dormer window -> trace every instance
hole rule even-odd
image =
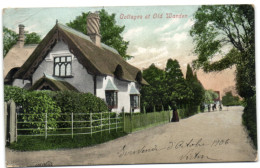
[[[70,56],[62,56],[58,57],[54,57],[54,76],[61,77],[71,77],[72,75],[72,57]]]

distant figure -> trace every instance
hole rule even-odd
[[[173,107],[172,108],[173,112],[173,116],[172,117],[171,122],[179,122],[179,118],[176,105],[177,104],[173,103]]]
[[[219,103],[219,109],[221,112],[222,108],[221,103]]]
[[[213,112],[216,108],[216,104],[214,104],[212,108]]]
[[[211,106],[212,105],[208,104],[208,112],[210,112]]]

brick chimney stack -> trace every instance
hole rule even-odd
[[[21,24],[19,26],[19,33],[18,42],[17,43],[20,48],[22,48],[24,45],[25,38],[24,35],[24,28],[25,26]]]
[[[91,39],[94,44],[99,47],[101,47],[101,43],[100,26],[100,22],[99,13],[97,12],[93,13],[90,13],[87,18],[87,34]]]

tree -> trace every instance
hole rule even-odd
[[[254,9],[252,5],[218,5],[210,6],[206,5],[199,8],[194,15],[195,23],[190,31],[190,35],[193,37],[195,44],[195,52],[199,58],[192,63],[195,68],[203,68],[203,70],[207,72],[216,71],[220,71],[235,65],[236,67],[236,89],[239,95],[245,99],[246,106],[244,110],[243,118],[243,122],[248,129],[251,137],[254,141],[255,146],[257,146],[256,139],[256,120],[252,120],[256,115],[256,102],[251,102],[256,100],[256,96],[255,63],[255,22]],[[220,60],[213,62],[209,60],[217,55],[223,56]],[[229,46],[231,48],[227,53],[223,52],[225,46]]]
[[[124,41],[122,36],[120,34],[124,31],[125,27],[126,26],[122,26],[116,25],[115,16],[116,16],[114,13],[110,15],[103,9],[99,11],[100,21],[100,26],[101,42],[102,42],[111,47],[117,50],[122,57],[126,60],[127,60],[133,57],[126,54],[129,42],[128,41]],[[77,16],[75,20],[69,22],[67,25],[68,26],[81,32],[87,35],[86,19],[88,15],[91,12],[85,13],[84,12],[79,16]]]
[[[196,105],[200,105],[204,102],[205,92],[204,88],[200,81],[198,79],[196,74],[194,74],[192,69],[188,63],[187,67],[186,76],[186,80],[189,87],[192,91],[194,95],[193,96],[190,101],[190,104]]]
[[[40,35],[38,35],[38,34],[34,32],[30,33],[26,32],[25,35],[25,44],[36,44],[40,43],[41,39]]]
[[[3,42],[4,40],[4,45],[3,52],[4,58],[8,52],[17,42],[18,38],[18,34],[16,32],[5,27],[4,27],[3,31],[4,35]],[[25,32],[25,44],[36,44],[40,43],[41,40],[40,35],[34,32],[30,33],[29,32]]]
[[[231,91],[226,93],[225,94],[222,98],[222,104],[225,106],[230,106],[241,105],[241,101],[240,101],[238,96],[233,96]]]
[[[195,22],[189,34],[193,37],[195,44],[195,52],[198,56],[198,59],[193,62],[194,67],[198,68],[202,67],[207,72],[216,71],[220,71],[235,65],[236,67],[236,81],[237,79],[236,87],[240,96],[245,97],[252,97],[255,93],[255,45],[254,34],[255,30],[254,25],[254,8],[250,5],[218,5],[210,6],[206,5],[199,8],[194,15]],[[217,55],[221,55],[223,58],[215,62],[211,62],[210,59]],[[230,46],[230,49],[227,53],[223,52],[225,46]]]
[[[192,92],[192,91],[188,86],[183,76],[183,74],[180,68],[179,62],[176,60],[169,59],[167,62],[165,70],[166,76],[166,80],[165,82],[167,91],[165,94],[168,98],[168,103],[171,104],[172,102],[173,101],[177,103],[179,105],[184,105],[191,101],[189,101],[194,95]]]
[[[143,71],[143,76],[150,85],[144,85],[141,90],[141,96],[142,94],[141,102],[142,106],[146,108],[146,110],[151,112],[152,111],[154,110],[154,107],[158,109],[159,111],[163,104],[166,108],[166,102],[165,91],[166,93],[164,81],[165,81],[165,72],[162,70],[158,68],[153,64]]]
[[[206,90],[205,93],[205,102],[206,104],[210,104],[214,102],[215,101],[213,100],[218,98],[218,94],[212,90]]]
[[[4,34],[3,41],[4,45],[3,52],[4,57],[12,47],[12,46],[16,44],[18,37],[18,35],[16,34],[17,33],[5,27],[3,27],[3,36]]]

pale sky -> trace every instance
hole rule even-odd
[[[127,52],[130,55],[135,57],[128,62],[141,69],[146,68],[153,63],[162,69],[169,58],[176,59],[179,61],[181,66],[186,67],[187,63],[190,63],[192,59],[195,59],[192,52],[193,48],[192,39],[189,34],[189,31],[194,22],[191,18],[199,6],[148,6],[144,7],[104,7],[105,10],[109,12],[109,14],[114,13],[116,14],[116,21],[118,25],[125,25],[125,29],[122,35],[126,41],[130,41]],[[60,23],[65,24],[75,19],[76,16],[81,15],[81,13],[91,11],[93,12],[101,9],[100,7],[94,8],[95,7],[79,8],[17,8],[5,9],[3,13],[3,25],[17,32],[18,32],[18,25],[21,24],[25,25],[25,30],[31,32],[35,32],[41,35],[42,39],[51,29],[55,24],[57,18]],[[143,17],[140,19],[127,19],[122,19],[122,16],[129,16],[127,15]],[[173,15],[185,15],[188,17],[182,18],[167,18],[167,12],[168,16]]]

